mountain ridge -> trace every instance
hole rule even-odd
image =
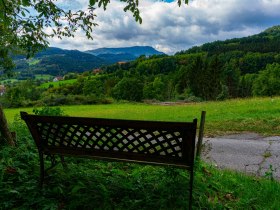
[[[165,53],[158,51],[152,47],[150,46],[131,46],[133,47],[128,47],[110,48],[100,48],[92,50],[88,50],[84,52],[95,55],[106,54],[131,54],[136,57],[138,57],[142,55],[148,56],[155,55],[160,55]]]
[[[79,72],[79,73],[101,67],[101,66],[113,64],[122,61],[132,61],[138,58],[141,53],[147,56],[153,55],[164,54],[158,51],[151,47],[147,46],[142,47],[140,46],[133,46],[135,47],[115,48],[106,48],[108,53],[106,53],[95,55],[91,53],[84,52],[77,50],[71,50],[63,49],[56,47],[50,47],[42,51],[37,53],[32,59],[26,60],[24,56],[15,56],[14,58],[16,65],[16,72],[32,72],[35,74],[43,74],[60,75],[69,72]],[[100,52],[104,52],[104,48],[95,49]]]
[[[211,54],[219,53],[237,50],[249,52],[260,52],[264,53],[269,52],[273,52],[280,53],[280,26],[279,25],[268,28],[260,33],[245,37],[228,39],[223,41],[218,40],[213,42],[205,43],[200,46],[195,46],[177,53],[175,54],[181,54],[188,53],[186,54],[201,52],[207,52]]]

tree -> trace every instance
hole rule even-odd
[[[209,63],[206,69],[204,70],[206,70],[205,74],[207,77],[204,82],[205,84],[204,92],[204,96],[207,100],[212,99],[217,99],[217,97],[221,94],[219,93],[224,93],[226,88],[223,89],[222,87],[223,85],[222,84],[224,79],[223,76],[223,63],[222,63],[217,55],[213,55],[215,56],[210,57],[208,63]]]
[[[257,78],[257,74],[246,74],[242,76],[241,75],[239,82],[239,94],[237,94],[241,97],[248,97],[252,96],[252,90],[253,84],[256,78]]]
[[[157,76],[159,77],[155,77],[154,81],[149,83],[144,86],[143,91],[143,95],[144,99],[149,99],[164,100],[164,95],[163,97],[165,90],[166,87],[161,78],[162,77]]]
[[[97,7],[105,9],[110,2],[110,0],[89,0],[88,9],[85,11],[80,10],[76,11],[67,10],[59,7],[56,0],[0,0],[0,72],[5,71],[3,72],[10,73],[14,66],[12,60],[12,56],[16,54],[25,54],[28,59],[36,53],[49,45],[47,39],[55,36],[62,39],[64,37],[73,37],[76,31],[80,29],[85,32],[88,39],[92,39],[91,33],[96,25],[94,11]],[[142,21],[138,7],[139,3],[139,0],[119,0],[125,3],[124,11],[130,11],[137,22],[141,23]],[[182,1],[187,4],[189,0],[177,0],[179,6],[181,5]],[[51,29],[51,33],[46,31],[47,28]],[[5,115],[0,115],[0,121],[4,116]],[[1,105],[0,107],[0,112],[3,112]]]
[[[49,44],[46,38],[57,36],[58,38],[67,37],[73,37],[75,32],[79,29],[81,29],[86,33],[87,38],[92,39],[91,32],[93,27],[97,25],[94,21],[95,16],[94,13],[94,5],[103,6],[105,9],[110,0],[102,0],[98,1],[90,0],[87,12],[81,10],[74,12],[65,10],[58,7],[55,0],[20,0],[16,1],[12,0],[0,0],[0,51],[0,64],[6,71],[12,69],[11,54],[20,52],[24,53],[29,57]],[[128,1],[128,6],[124,9],[132,11],[137,21],[142,21],[139,18],[139,11],[136,6],[138,2],[132,2]],[[45,28],[50,28],[53,30],[49,33],[46,32]]]
[[[261,71],[260,72],[257,77],[255,81],[253,83],[253,95],[262,96],[271,96],[280,95],[280,64],[276,63],[272,63],[274,64],[268,64],[265,70]]]
[[[105,95],[104,82],[97,78],[88,78],[90,79],[85,80],[83,88],[83,94],[86,95],[93,95],[99,98],[104,96]]]
[[[133,77],[129,78],[128,77],[124,77],[121,81],[116,84],[116,85],[113,89],[112,94],[115,99],[120,100],[139,101],[141,101],[143,97],[143,82],[137,78]]]
[[[230,61],[225,63],[224,67],[225,81],[226,85],[228,88],[228,90],[229,96],[234,98],[238,96],[238,92],[240,76],[240,70],[238,65],[238,61],[235,59],[230,59]]]
[[[80,10],[76,11],[67,10],[59,7],[56,0],[0,0],[0,67],[4,68],[5,71],[13,69],[13,65],[11,55],[15,53],[23,53],[30,57],[40,50],[48,46],[48,42],[47,39],[55,36],[59,38],[68,37],[73,37],[76,31],[80,29],[85,32],[87,38],[92,39],[91,33],[96,25],[95,19],[96,15],[94,13],[95,8],[100,7],[106,10],[107,5],[110,3],[110,0],[89,0],[88,9],[85,11]],[[139,0],[119,0],[125,3],[124,11],[130,11],[137,22],[141,23],[142,20],[138,6],[139,4]],[[179,7],[183,1],[181,0],[177,0]],[[51,32],[47,32],[45,28],[49,28]],[[187,4],[189,0],[183,0]]]

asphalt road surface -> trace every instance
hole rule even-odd
[[[204,138],[204,148],[202,156],[203,159],[215,165],[220,168],[226,168],[235,170],[259,176],[264,176],[268,173],[272,173],[273,177],[280,180],[280,136],[268,137],[263,137],[257,134],[251,133],[247,133],[245,134],[238,134],[214,138]]]

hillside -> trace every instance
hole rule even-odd
[[[139,99],[175,100],[177,99],[190,101],[197,100],[221,100],[228,98],[259,96],[271,96],[280,95],[280,88],[279,84],[280,76],[280,26],[275,26],[255,35],[242,38],[236,38],[223,41],[217,41],[199,46],[177,53],[173,56],[154,56],[147,58],[141,58],[129,63],[125,65],[113,65],[104,67],[105,72],[110,73],[115,73],[118,78],[123,79],[123,83],[136,82],[136,78],[140,86],[134,90],[137,90],[142,87],[143,91],[139,91]],[[116,96],[122,99],[131,100],[125,94]],[[129,75],[130,79],[134,74],[135,80],[128,80],[125,75]],[[135,95],[135,91],[131,96]]]
[[[128,53],[113,54],[109,53],[107,54],[102,54],[96,55],[100,58],[106,61],[108,62],[106,63],[113,64],[117,62],[124,61],[132,61],[136,59],[138,57]]]
[[[189,49],[181,52],[177,54],[193,53],[202,52],[207,52],[212,54],[223,53],[231,51],[255,52],[263,53],[267,53],[271,52],[278,53],[280,52],[280,26],[276,26],[269,28],[262,32],[258,34],[246,37],[240,38],[229,39],[224,41],[217,41],[209,43],[206,43],[200,46],[196,46]]]
[[[90,51],[83,52],[76,50],[66,50],[58,48],[53,47],[47,48],[47,49],[36,54],[32,59],[26,60],[24,56],[15,56],[14,60],[16,64],[16,71],[20,73],[19,79],[24,79],[32,77],[33,74],[39,74],[62,75],[68,72],[76,72],[80,73],[86,71],[96,68],[100,68],[101,66],[113,64],[120,61],[130,61],[134,60],[141,55],[147,55],[145,56],[164,54],[151,47],[146,46],[144,47],[137,47],[119,48],[102,48]]]
[[[43,74],[58,75],[62,75],[68,72],[82,72],[108,64],[106,61],[96,56],[76,50],[65,50],[51,47],[35,55],[34,58],[28,60],[21,58],[15,60],[16,66],[16,71],[21,72],[21,74],[25,74],[25,72],[29,72],[31,74]]]
[[[173,56],[161,55],[147,56],[142,56],[133,61],[101,66],[102,73],[97,76],[92,73],[91,79],[85,79],[84,75],[81,75],[79,80],[73,84],[68,85],[64,87],[54,87],[47,90],[38,90],[44,92],[45,99],[38,94],[37,100],[41,100],[48,104],[56,105],[78,103],[87,104],[108,102],[112,98],[116,100],[141,101],[145,100],[172,101],[180,100],[190,102],[197,101],[222,100],[232,98],[240,98],[256,96],[269,96],[271,97],[280,95],[280,55],[278,46],[280,42],[279,27],[274,27],[266,30],[259,34],[247,37],[209,43],[178,53]],[[25,71],[25,75],[20,75],[26,77],[35,72],[44,72],[49,70],[50,73],[63,74],[64,69],[77,71],[73,66],[77,68],[82,69],[79,65],[86,63],[92,58],[97,58],[96,56],[78,51],[66,51],[59,49],[49,49],[49,50],[28,61],[21,59],[22,65],[26,65],[30,71]],[[32,99],[35,104],[39,102],[34,100],[34,94],[28,95],[29,92],[35,92],[30,90],[28,93],[22,93],[22,98],[26,99],[25,103],[21,101],[17,101],[13,103],[11,98],[7,98],[5,102],[7,106],[18,106],[18,104],[27,104]],[[104,62],[106,56],[114,59],[111,54],[101,54]],[[21,87],[12,93],[23,91]],[[117,57],[119,54],[113,54]],[[77,97],[72,95],[80,95]]]

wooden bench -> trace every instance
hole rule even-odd
[[[49,116],[30,115],[25,112],[21,112],[21,117],[26,123],[34,139],[39,152],[40,164],[40,185],[42,186],[44,181],[45,171],[44,160],[47,156],[51,157],[52,167],[57,163],[53,155],[60,155],[63,161],[63,156],[72,156],[87,157],[115,161],[124,161],[149,164],[169,165],[187,169],[190,173],[189,188],[189,209],[191,209],[192,203],[193,176],[194,174],[194,162],[195,144],[197,120],[195,119],[191,122],[169,122],[147,121],[125,120],[108,119],[75,117]]]

